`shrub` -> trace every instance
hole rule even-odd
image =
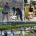
[[[4,8],[0,8],[0,11],[4,10],[2,9]]]
[[[32,3],[34,6],[36,1],[33,1]]]
[[[24,14],[26,18],[30,15],[26,12],[25,14]]]

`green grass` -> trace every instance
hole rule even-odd
[[[20,34],[15,34],[15,36],[23,36],[23,34],[18,35]],[[8,36],[12,35],[10,34],[8,34]],[[0,36],[2,36],[1,34]]]
[[[21,26],[21,27],[25,26],[29,27],[30,26],[36,26],[36,24],[26,24],[28,25],[24,24],[22,25],[18,25],[14,26],[10,25],[0,25],[0,29],[3,28],[1,29],[5,30],[9,29],[14,28],[14,29]]]
[[[30,33],[28,34],[24,34],[26,35],[21,34],[19,35],[20,34],[15,34],[15,36],[36,36],[36,34],[32,34]],[[7,35],[10,36],[10,34]],[[0,36],[2,36],[1,34]]]
[[[34,33],[28,33],[30,34],[25,34],[25,36],[36,36],[36,33],[32,34]]]

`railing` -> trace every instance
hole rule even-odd
[[[34,21],[29,22],[31,21],[11,21],[13,22],[9,21],[11,22],[0,22],[0,25],[16,25],[27,24],[36,24],[36,22]]]

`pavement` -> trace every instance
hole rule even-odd
[[[30,21],[36,21],[36,15],[34,13],[33,15],[33,19],[31,14]],[[24,21],[29,21],[29,16],[26,20],[26,17]]]
[[[14,17],[15,15],[13,16],[12,14],[13,14],[13,11],[11,11],[11,14],[12,16],[9,15],[9,14],[8,15],[9,17],[8,18],[9,18],[9,21],[22,21],[20,20],[20,16],[18,17],[18,20],[17,19],[16,17],[18,16]],[[32,19],[32,16],[31,16],[30,21],[36,21],[36,16],[33,14],[34,15]],[[22,19],[24,19],[24,11],[22,10]],[[29,17],[27,19],[23,20],[23,21],[29,21]],[[4,22],[7,21],[6,16],[4,20]],[[2,17],[0,18],[0,22],[2,21]],[[11,20],[15,18],[16,18],[16,20]],[[2,15],[1,15],[2,16]],[[12,18],[11,18],[12,17]]]
[[[13,15],[13,11],[11,11],[11,16],[8,14],[9,21],[22,21],[20,20],[20,16],[19,15],[18,20],[17,20],[17,16]],[[25,12],[22,10],[22,16],[23,16],[22,19],[24,19],[23,17],[24,17],[23,13]],[[5,23],[7,20],[5,16],[4,21]],[[2,17],[1,15],[0,22],[2,22]],[[15,19],[16,17],[16,20]],[[25,20],[23,20],[23,21],[24,21]]]

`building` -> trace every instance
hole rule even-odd
[[[35,1],[36,1],[36,0],[32,0]]]
[[[4,7],[2,6],[5,5],[6,2],[9,2],[9,5],[12,9],[13,6],[23,8],[23,0],[0,0],[0,7]],[[2,3],[1,4],[1,2],[2,2]],[[17,4],[18,4],[18,5],[17,6]]]
[[[27,0],[27,3],[25,4],[30,4],[31,2],[32,1],[36,1],[36,0],[31,0]]]

